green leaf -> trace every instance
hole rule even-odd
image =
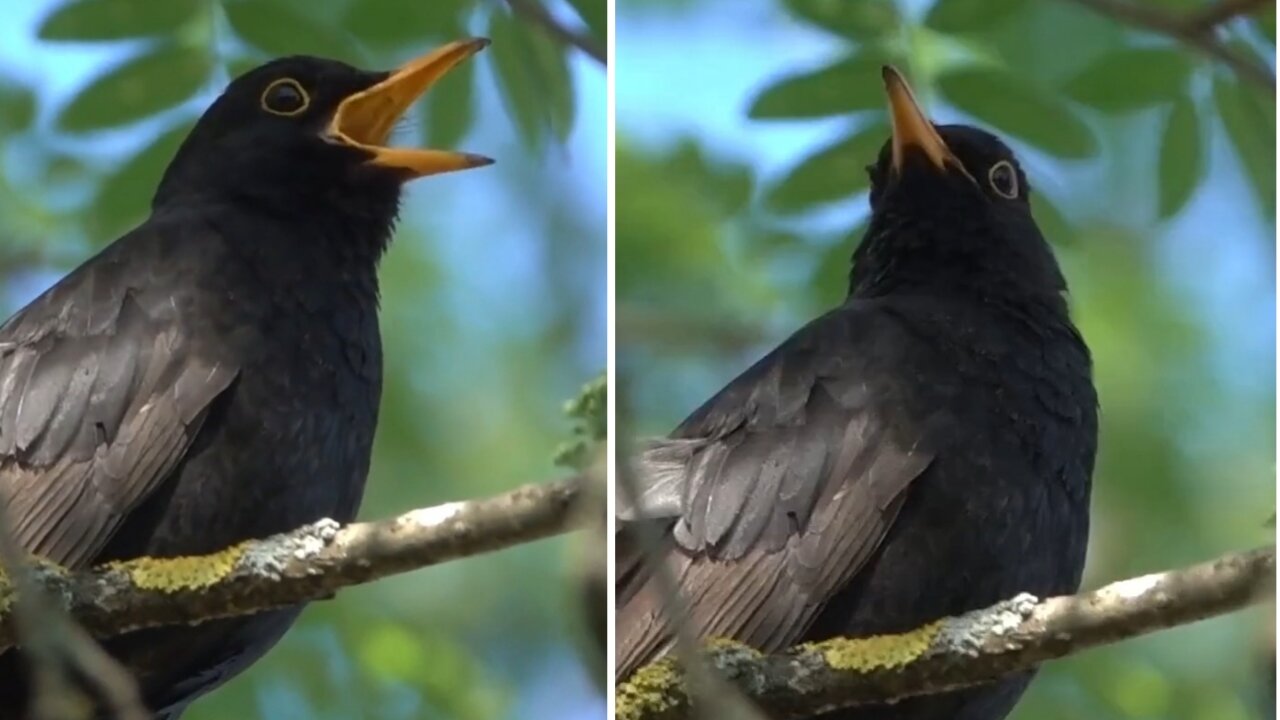
[[[852,39],[863,41],[876,39],[897,28],[900,20],[895,4],[890,0],[786,0],[785,5],[796,16],[832,33]]]
[[[1020,138],[1055,156],[1067,158],[1085,158],[1097,152],[1097,142],[1090,128],[1077,116],[1069,105],[1004,71],[978,67],[970,67],[942,74],[937,81],[939,89],[949,103],[999,130]]]
[[[1029,197],[1033,216],[1045,239],[1055,245],[1070,245],[1075,239],[1076,233],[1075,229],[1066,217],[1044,193],[1032,192]]]
[[[524,25],[524,34],[526,41],[526,61],[533,87],[541,94],[546,118],[552,131],[560,141],[564,142],[572,131],[576,108],[573,81],[568,59],[568,47],[557,42],[544,33]]]
[[[430,40],[451,40],[460,38],[465,34],[462,28],[463,12],[475,4],[468,0],[430,0],[426,2],[407,2],[403,0],[363,0],[349,4],[340,25],[349,32],[376,47],[397,47],[412,44],[420,45]]]
[[[114,40],[172,34],[181,30],[184,25],[195,20],[206,6],[201,0],[166,0],[159,2],[152,0],[75,0],[63,5],[45,18],[38,29],[38,37],[43,40],[94,41]]]
[[[584,471],[595,457],[599,444],[607,439],[608,401],[608,388],[607,377],[603,374],[583,385],[578,395],[565,403],[564,410],[571,422],[571,439],[561,444],[557,449],[553,460],[556,465]]]
[[[1194,103],[1187,97],[1178,99],[1172,107],[1165,125],[1160,147],[1158,215],[1165,219],[1180,211],[1190,199],[1200,180],[1204,164],[1204,152],[1199,120]]]
[[[1276,120],[1274,98],[1270,96],[1261,97],[1261,91],[1257,91],[1228,76],[1215,77],[1213,92],[1218,111],[1232,145],[1267,215],[1273,219],[1276,211],[1275,198],[1275,133]]]
[[[47,157],[45,166],[42,172],[42,180],[52,186],[74,183],[83,183],[93,176],[82,159],[75,154],[56,151],[51,151]]]
[[[824,117],[872,109],[883,109],[885,103],[879,69],[887,58],[879,54],[862,53],[841,60],[818,70],[788,76],[764,89],[754,100],[748,112],[749,117],[759,119]]]
[[[683,178],[698,190],[699,194],[726,216],[744,211],[751,199],[754,183],[750,169],[746,165],[707,156],[700,144],[685,138],[671,151],[666,163],[666,171]]]
[[[513,18],[502,12],[495,12],[491,14],[488,34],[492,41],[489,53],[504,105],[511,116],[516,129],[525,144],[531,147],[539,147],[542,139],[542,126],[538,95],[525,81],[524,61],[519,50],[521,31]]]
[[[1127,48],[1103,55],[1094,60],[1066,84],[1065,92],[1078,101],[1107,113],[1121,113],[1150,107],[1174,101],[1185,93],[1192,67],[1190,60],[1180,49],[1163,47],[1159,48]]]
[[[363,666],[378,677],[407,681],[416,679],[423,667],[432,664],[419,638],[409,628],[389,622],[376,624],[368,630],[358,650]]]
[[[513,116],[517,128],[524,141],[531,147],[540,147],[546,129],[561,139],[566,138],[572,126],[574,107],[571,79],[564,48],[541,33],[528,28],[504,12],[494,12],[490,19],[491,57],[504,104]]]
[[[350,41],[346,33],[307,14],[280,0],[228,0],[222,4],[231,27],[246,43],[274,56],[306,54],[337,59],[360,65],[361,54]]]
[[[101,75],[79,93],[61,112],[57,122],[62,129],[72,132],[81,132],[123,125],[173,107],[195,95],[208,81],[211,69],[211,56],[204,49],[165,44],[146,54],[135,57]]]
[[[741,245],[748,253],[745,257],[752,262],[763,265],[776,256],[812,252],[811,241],[803,234],[785,229],[769,228],[765,227],[744,233]]]
[[[604,0],[569,0],[569,3],[573,6],[595,40],[603,46],[607,46],[608,37],[607,26],[607,13],[608,3]]]
[[[1268,3],[1264,9],[1255,16],[1254,21],[1261,35],[1269,40],[1274,45],[1276,41],[1276,8],[1274,4]]]
[[[30,88],[9,82],[0,80],[0,131],[7,133],[15,133],[27,129],[34,120],[36,112],[36,95]]]
[[[878,123],[861,130],[813,154],[791,170],[785,178],[766,195],[766,203],[777,211],[787,213],[798,212],[821,204],[846,198],[869,187],[867,166],[875,161],[879,149],[890,136],[890,129],[885,125]]]
[[[720,195],[711,198],[700,174],[692,177],[682,173],[691,158],[705,156],[696,148],[680,148],[681,159],[673,162],[666,152],[651,154],[634,150],[619,136],[615,163],[617,196],[617,285],[620,296],[634,301],[643,298],[669,304],[675,299],[692,297],[707,287],[722,289],[743,273],[715,274],[708,269],[730,266],[721,237],[726,219]],[[684,145],[697,145],[697,140],[684,140]],[[711,310],[700,304],[699,310]],[[713,166],[723,162],[708,161]]]
[[[944,33],[954,34],[973,33],[987,30],[993,25],[1004,21],[1027,5],[1027,0],[937,0],[924,20],[927,26]]]
[[[244,74],[260,66],[263,62],[262,58],[246,56],[235,56],[225,60],[224,63],[228,77],[234,80]]]
[[[119,167],[100,184],[91,206],[89,231],[97,243],[104,244],[111,241],[122,232],[145,217],[155,190],[163,173],[183,140],[189,133],[194,123],[188,121],[165,132],[136,155]]]
[[[459,64],[432,87],[427,96],[428,103],[426,115],[426,135],[429,147],[448,148],[456,146],[471,128],[473,120],[474,61],[467,61]]]

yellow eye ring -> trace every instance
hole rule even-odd
[[[299,82],[291,78],[282,78],[274,81],[267,86],[260,98],[260,105],[264,111],[277,115],[287,117],[296,116],[306,111],[310,104],[310,98]]]
[[[1019,193],[1018,179],[1016,171],[1010,162],[1006,160],[1001,160],[993,165],[989,170],[988,175],[989,184],[995,193],[1007,199],[1014,199],[1018,197]]]

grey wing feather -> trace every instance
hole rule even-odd
[[[924,472],[935,455],[935,419],[907,420],[901,388],[892,386],[888,369],[910,339],[874,308],[845,307],[812,323],[736,380],[684,422],[669,442],[651,444],[637,464],[645,501],[640,510],[665,531],[664,562],[681,591],[691,627],[698,637],[730,637],[768,652],[796,642],[827,600],[856,574],[874,552],[896,516],[910,482]],[[622,678],[668,651],[673,632],[663,596],[634,542],[626,542],[627,525],[639,515],[628,506],[621,515],[617,585],[617,677]],[[848,338],[874,331],[878,343],[850,343]],[[859,357],[848,357],[852,348],[866,348]]]
[[[171,472],[196,435],[211,403],[234,379],[237,369],[199,354],[185,334],[172,298],[148,298],[146,290],[127,287],[127,268],[107,257],[99,264],[82,267],[0,327],[0,498],[11,533],[26,551],[75,568],[87,564],[105,546],[128,512],[142,502]]]
[[[655,438],[645,441],[631,468],[631,476],[638,487],[640,495],[638,507],[629,495],[620,488],[617,493],[615,514],[621,521],[633,521],[641,518],[652,519],[679,517],[682,513],[686,468],[694,454],[704,445],[703,441],[675,438]]]

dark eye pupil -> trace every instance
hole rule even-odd
[[[268,101],[271,109],[281,112],[292,112],[297,110],[305,103],[302,95],[292,83],[281,83],[273,88],[269,94]]]
[[[1013,179],[1011,171],[1008,166],[1003,165],[996,168],[994,174],[994,181],[999,189],[1007,193],[1012,192],[1013,186]]]

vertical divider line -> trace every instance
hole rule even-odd
[[[606,562],[607,602],[606,687],[606,705],[608,718],[616,717],[616,684],[614,666],[616,655],[616,560],[615,549],[617,447],[617,351],[616,258],[616,14],[616,0],[605,0],[607,4],[606,25],[607,128],[606,171],[607,179],[606,215],[607,237],[607,384],[608,388],[606,454],[607,475]]]

